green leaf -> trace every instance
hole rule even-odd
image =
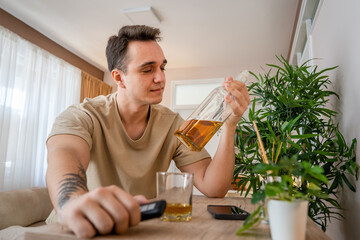
[[[252,201],[251,199],[252,204],[255,204],[259,202],[264,200],[266,196],[264,191],[260,190],[261,191],[254,192],[252,196]]]
[[[354,173],[350,167],[350,163],[348,162],[344,164],[346,165],[345,166],[348,171],[351,175],[354,175]]]
[[[322,151],[316,150],[313,152],[315,153],[326,156],[335,156],[338,154],[334,153]]]
[[[295,119],[290,120],[288,127],[289,133],[293,128],[294,124],[301,118],[303,114],[298,115]]]
[[[273,169],[273,167],[271,165],[263,163],[261,163],[257,164],[253,169],[252,172],[255,173],[266,173],[268,171]]]
[[[286,130],[289,124],[288,120],[287,122],[286,120],[281,127],[281,130],[284,131],[285,131],[285,128]]]
[[[316,179],[317,179],[326,184],[328,183],[328,179],[322,174],[315,174],[311,173],[311,177],[312,176]]]
[[[271,197],[276,196],[278,194],[282,193],[284,190],[279,186],[267,184],[265,187],[265,192],[266,196]]]
[[[339,176],[336,176],[333,181],[329,189],[329,192],[331,192],[337,188],[339,184]]]
[[[287,139],[287,143],[288,143],[295,148],[301,150],[302,149],[301,146],[300,146],[289,139]]]
[[[236,233],[236,235],[240,235],[245,231],[258,223],[263,219],[261,216],[261,212],[263,209],[263,205],[259,205],[255,211],[250,214],[244,222],[242,228],[239,229]]]
[[[303,161],[301,163],[304,168],[305,169],[310,170],[311,168],[311,164],[309,162]]]
[[[315,167],[310,168],[310,172],[316,174],[320,174],[324,173],[324,169],[323,168],[318,166],[313,166]]]
[[[335,131],[335,133],[337,138],[337,142],[339,146],[339,148],[338,146],[341,156],[344,150],[345,140],[341,134],[338,130],[337,128]]]
[[[356,191],[355,187],[352,185],[345,175],[346,174],[341,174],[341,176],[343,180],[350,190],[354,192]]]
[[[318,134],[305,134],[301,135],[291,135],[289,136],[293,139],[303,139],[312,138],[318,136]]]
[[[309,189],[318,191],[321,190],[321,187],[320,187],[312,182],[310,182],[308,186]]]
[[[358,172],[359,168],[358,164],[357,166],[356,163],[352,160],[349,161],[349,162],[351,166],[355,172]]]
[[[276,135],[275,132],[274,132],[272,127],[271,126],[269,121],[267,121],[268,130],[270,131],[273,138],[274,139],[276,139]]]

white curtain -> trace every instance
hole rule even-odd
[[[81,75],[81,70],[76,68],[6,29],[0,26],[0,191],[24,188],[36,186],[45,186],[45,174],[47,166],[46,157],[46,138],[57,115],[73,103],[79,103],[80,99]]]

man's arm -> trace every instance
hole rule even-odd
[[[52,202],[56,211],[58,211],[64,206],[71,196],[74,197],[88,192],[87,185],[86,175],[85,173],[89,163],[90,157],[90,152],[88,144],[82,138],[71,135],[57,135],[50,138],[47,143],[48,157],[48,166],[46,178],[47,184]]]
[[[225,122],[222,130],[219,144],[213,160],[209,158],[181,167],[180,170],[184,172],[190,172],[194,173],[194,183],[197,188],[208,197],[224,197],[228,190],[231,183],[234,170],[235,160],[234,144],[236,127],[241,117],[246,110],[250,102],[248,91],[244,83],[229,78],[223,83],[227,91],[234,97],[226,96],[226,101],[232,109],[232,114]]]
[[[46,178],[48,188],[51,200],[58,215],[60,223],[70,229],[79,237],[92,237],[98,232],[102,234],[110,233],[113,229],[118,233],[124,233],[130,226],[134,226],[138,224],[140,220],[140,214],[139,203],[144,203],[148,201],[142,196],[133,197],[116,186],[102,187],[90,192],[87,190],[86,170],[88,167],[90,159],[90,150],[86,141],[79,137],[71,135],[57,135],[50,138],[47,143],[48,155],[48,166]]]

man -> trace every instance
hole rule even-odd
[[[106,51],[109,71],[117,85],[117,93],[86,100],[83,104],[70,107],[58,117],[47,140],[48,160],[47,183],[51,199],[57,213],[60,223],[72,230],[78,237],[93,237],[96,233],[105,234],[114,231],[119,234],[123,233],[131,226],[137,225],[140,220],[139,204],[148,202],[147,198],[155,198],[155,176],[157,171],[166,171],[172,158],[181,171],[194,173],[194,185],[208,197],[224,197],[230,184],[234,168],[234,139],[236,126],[250,101],[246,86],[242,83],[229,78],[224,82],[224,86],[233,97],[227,96],[225,101],[232,107],[232,114],[224,124],[219,145],[213,161],[205,150],[198,152],[190,152],[173,134],[183,121],[179,115],[160,105],[165,85],[165,77],[164,73],[167,61],[158,42],[160,33],[158,29],[145,26],[124,26],[117,35],[110,37]]]

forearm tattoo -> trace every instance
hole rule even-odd
[[[77,174],[75,173],[70,173],[64,174],[65,178],[60,181],[60,185],[58,189],[59,190],[58,195],[58,205],[60,209],[65,205],[70,198],[72,194],[80,190],[81,189],[87,191],[88,191],[87,184],[86,174],[85,170],[82,166],[78,166],[79,170]]]

